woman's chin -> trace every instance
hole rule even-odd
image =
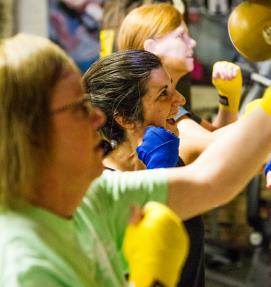
[[[189,61],[188,65],[187,66],[187,70],[188,68],[189,72],[192,72],[194,69],[194,65],[195,67],[194,62],[194,58],[191,58]]]
[[[186,65],[181,68],[183,69],[179,69],[178,74],[179,75],[178,80],[189,73],[193,71],[194,67],[194,64],[192,63],[187,63]]]

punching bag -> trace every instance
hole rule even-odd
[[[271,58],[271,0],[247,0],[242,3],[235,8],[232,12],[229,18],[228,23],[228,30],[230,38],[233,44],[240,54],[252,61],[262,61],[267,60]]]

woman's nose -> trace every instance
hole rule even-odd
[[[180,93],[176,90],[174,91],[176,91],[175,94],[176,98],[176,102],[178,102],[178,105],[183,105],[181,106],[185,105],[186,101],[185,97]]]
[[[105,124],[106,118],[105,114],[100,109],[95,107],[96,108],[93,108],[90,115],[90,119],[91,123],[96,130],[100,129]]]
[[[196,40],[195,40],[189,36],[189,43],[191,48],[195,48],[197,44]]]

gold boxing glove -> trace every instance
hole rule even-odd
[[[219,94],[219,98],[220,108],[223,110],[231,112],[237,112],[239,108],[240,101],[242,89],[242,78],[241,71],[239,66],[230,62],[223,61],[219,61],[213,65],[212,80],[213,85],[215,86]]]
[[[269,86],[265,91],[265,92],[263,96],[261,104],[261,107],[267,114],[271,115],[271,86]]]
[[[189,242],[187,233],[181,222],[180,218],[171,210],[167,207],[157,202],[148,202],[143,209],[143,217],[137,224],[129,224],[126,230],[123,246],[123,252],[129,266],[129,286],[138,287],[147,287],[158,286],[171,287],[175,286],[180,276],[181,271],[187,256],[189,247]]]

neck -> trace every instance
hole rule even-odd
[[[111,152],[109,156],[104,159],[104,166],[111,168],[115,170],[124,171],[130,171],[141,170],[146,168],[144,164],[139,160],[137,156],[136,149],[137,146],[135,138],[132,135],[127,137],[128,139],[123,143],[117,146],[115,150]]]
[[[175,65],[177,64],[172,62],[173,61],[172,59],[162,58],[162,61],[166,69],[170,75],[173,81],[173,84],[176,86],[178,82],[181,78],[187,74],[188,74],[188,72],[185,68],[185,70],[181,70],[179,65]]]
[[[87,188],[87,186],[83,186],[79,181],[70,180],[66,178],[62,180],[58,177],[54,176],[54,173],[43,177],[40,185],[36,187],[35,192],[35,196],[27,199],[29,201],[33,204],[48,210],[62,217],[71,218],[80,204]]]

